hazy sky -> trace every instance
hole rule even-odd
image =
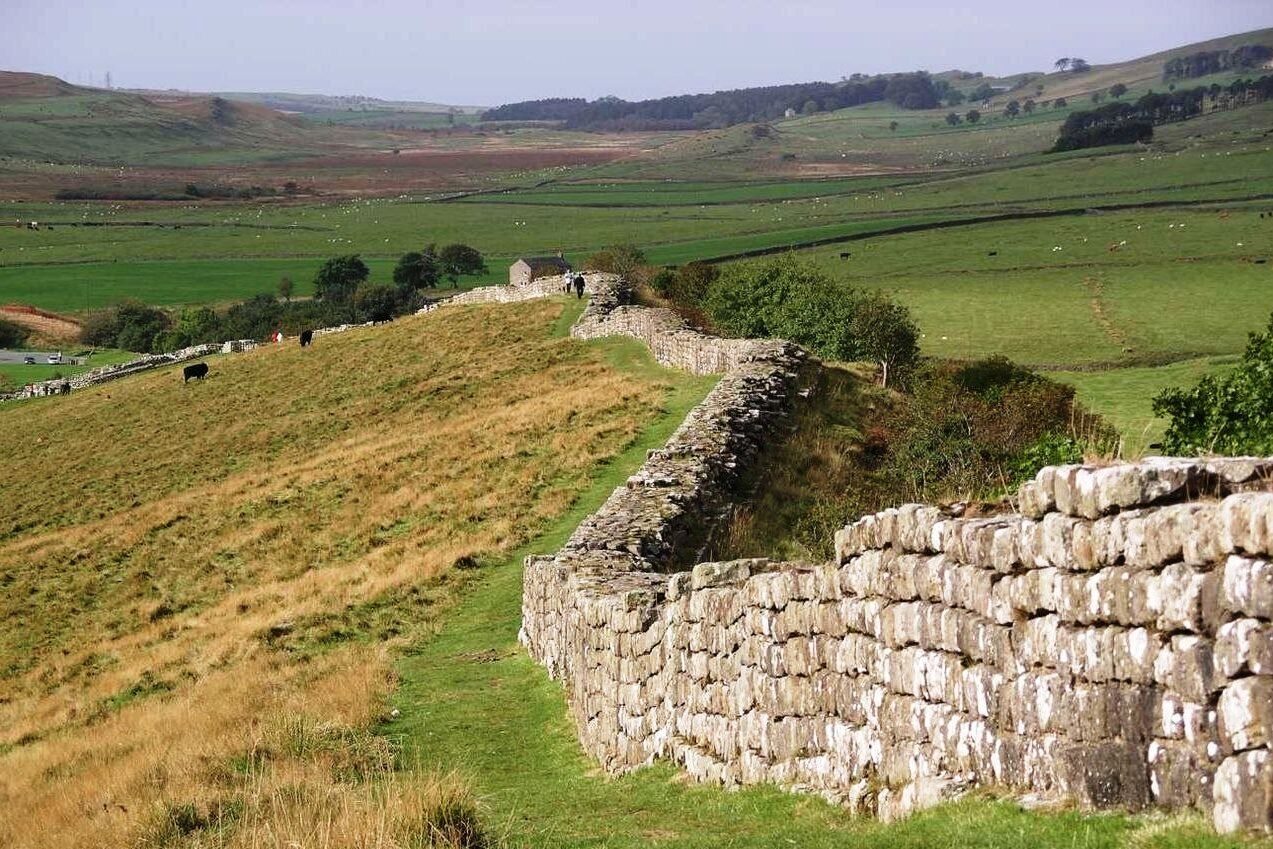
[[[1080,56],[1094,63],[1124,59],[1220,35],[1273,26],[1273,0],[1068,0],[1052,4],[1011,0],[878,0],[874,2],[832,2],[828,0],[665,0],[530,2],[488,0],[484,2],[285,0],[81,0],[0,0],[0,69],[53,73],[72,82],[100,84],[107,70],[118,87],[317,92],[483,105],[540,97],[616,95],[631,99],[772,83],[836,79],[849,73],[958,68],[1004,73],[1048,68],[1057,56]]]

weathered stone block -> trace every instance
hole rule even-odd
[[[1213,823],[1217,831],[1224,833],[1245,829],[1258,829],[1266,831],[1273,829],[1273,765],[1268,749],[1243,752],[1225,759],[1215,773],[1213,792]]]
[[[1221,588],[1221,602],[1226,610],[1267,619],[1273,618],[1273,565],[1268,561],[1232,555],[1227,558],[1223,568]]]
[[[1221,692],[1217,708],[1221,738],[1229,751],[1238,751],[1267,746],[1273,739],[1273,677],[1260,675],[1243,678],[1233,681]]]

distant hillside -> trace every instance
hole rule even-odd
[[[9,71],[0,71],[0,101],[16,98],[60,96],[87,91],[64,81],[56,77],[39,74]]]
[[[1243,46],[1258,45],[1273,46],[1273,27],[1195,43],[1121,62],[1091,66],[1089,70],[1079,73],[1068,71],[1053,72],[1032,77],[1029,82],[1044,86],[1047,98],[1084,96],[1099,91],[1104,91],[1117,84],[1126,85],[1129,89],[1164,88],[1167,84],[1163,79],[1164,69],[1168,61],[1204,51],[1232,50]]]
[[[923,71],[867,77],[859,74],[836,83],[811,82],[685,95],[632,102],[610,97],[591,101],[581,98],[554,98],[506,104],[483,113],[485,121],[556,121],[571,129],[601,130],[684,129],[722,128],[742,123],[772,121],[786,117],[829,112],[888,100],[907,110],[957,106],[966,99],[981,100],[1030,96],[1067,99],[1106,91],[1117,83],[1132,89],[1144,89],[1155,83],[1162,84],[1165,63],[1203,51],[1228,51],[1254,45],[1273,46],[1273,29],[1264,29],[1187,45],[1123,62],[1104,65],[1081,64],[1083,71],[1026,72],[1000,77],[967,71],[947,71],[930,75]],[[892,91],[901,83],[905,90]]]
[[[297,118],[260,105],[207,96],[170,93],[143,96],[131,92],[77,87],[55,77],[18,72],[0,72],[0,156],[78,163],[109,164],[135,162],[185,161],[217,151],[271,150],[302,151],[322,144],[322,133]]]
[[[303,94],[284,92],[221,92],[201,93],[139,89],[130,89],[131,92],[149,96],[188,96],[219,97],[238,102],[256,104],[280,111],[306,114],[355,111],[382,111],[445,114],[453,110],[460,114],[470,115],[479,113],[487,107],[454,105],[431,102],[388,100],[362,95]]]
[[[725,127],[740,123],[779,119],[788,113],[827,111],[890,99],[907,108],[922,108],[938,104],[939,93],[936,85],[927,73],[920,73],[870,77],[859,76],[836,83],[814,82],[737,89],[704,94],[685,95],[632,102],[610,97],[589,102],[584,99],[557,98],[509,104],[485,112],[482,119],[490,121],[562,121],[567,128],[594,130],[681,130]]]

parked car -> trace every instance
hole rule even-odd
[[[61,364],[62,360],[62,356],[60,352],[59,352],[48,355],[48,363],[54,365]]]
[[[35,364],[36,360],[34,356],[28,355],[23,357],[23,364]]]

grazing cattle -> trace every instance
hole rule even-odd
[[[850,258],[852,256],[851,252],[842,252],[838,255],[842,260]]]
[[[198,363],[186,366],[183,368],[183,383],[188,382],[191,378],[201,379],[205,378],[209,370],[207,363]]]
[[[989,251],[987,256],[994,257],[998,255],[998,251],[996,250],[994,251]]]
[[[300,347],[306,347],[312,344],[313,334],[312,330],[307,329],[301,332],[299,339]]]

